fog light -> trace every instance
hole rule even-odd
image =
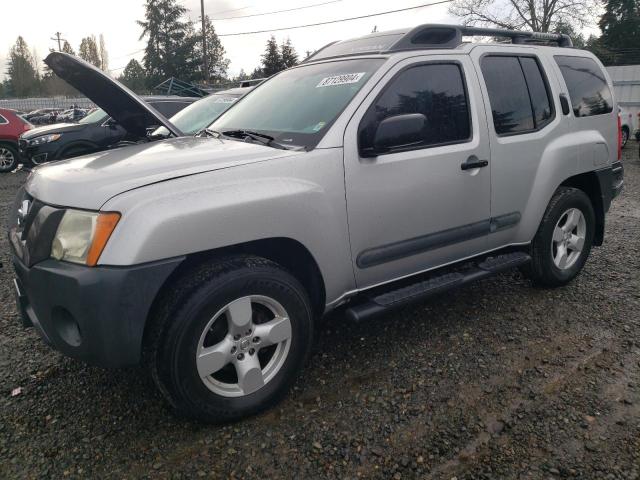
[[[82,339],[80,329],[78,323],[70,312],[64,308],[58,306],[53,308],[51,316],[53,325],[59,337],[69,345],[77,348],[82,343]]]

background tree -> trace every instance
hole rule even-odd
[[[79,49],[79,55],[81,58],[99,68],[100,68],[101,62],[98,48],[95,36],[91,35],[82,39]]]
[[[37,93],[39,85],[39,81],[37,73],[33,65],[33,58],[30,52],[27,44],[23,38],[19,36],[9,55],[7,74],[8,78],[9,95],[16,97],[27,97]]]
[[[547,32],[554,31],[559,24],[570,25],[574,27],[583,27],[593,20],[598,7],[598,0],[454,0],[449,10],[451,14],[460,17],[466,25],[478,25],[519,30],[523,29],[538,32]]]
[[[272,35],[269,39],[266,44],[265,52],[262,56],[261,65],[262,63],[262,73],[265,77],[269,77],[274,74],[277,73],[285,68],[275,37]]]
[[[108,71],[108,66],[109,62],[108,58],[108,54],[103,34],[100,34],[99,39],[99,43],[98,52],[100,63],[99,67],[104,71]]]
[[[288,38],[280,45],[280,52],[283,64],[285,68],[288,68],[294,66],[298,63],[298,55],[296,51],[291,42],[290,38]]]
[[[225,56],[226,52],[215,30],[214,26],[209,17],[205,15],[205,31],[207,43],[207,54],[209,74],[210,81],[219,82],[227,78],[227,72],[230,62]],[[205,77],[202,71],[203,66],[202,63],[203,56],[202,47],[202,31],[197,29],[195,44],[195,57],[200,63],[200,75],[198,80],[203,80]]]
[[[598,24],[602,33],[597,45],[601,50],[604,57],[603,62],[610,64],[635,64],[640,63],[640,0],[607,0],[605,7],[605,11]]]
[[[77,55],[76,54],[69,42],[65,40],[63,44],[62,51],[63,52],[73,55]]]
[[[146,73],[142,65],[136,60],[132,58],[126,66],[122,74],[119,78],[120,81],[136,93],[142,93],[147,91],[147,78]]]
[[[140,39],[147,38],[148,41],[143,60],[144,66],[150,82],[155,85],[169,77],[175,77],[187,80],[192,79],[197,69],[194,54],[196,47],[197,36],[191,22],[183,19],[187,10],[175,0],[146,0],[145,9],[145,21],[137,21],[143,30]]]

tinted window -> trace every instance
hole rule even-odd
[[[550,122],[553,117],[552,103],[550,100],[550,96],[538,62],[534,58],[528,57],[519,57],[520,64],[524,73],[529,93],[534,116],[535,128],[541,128]]]
[[[531,104],[524,75],[517,57],[501,56],[489,56],[482,60],[482,70],[489,97],[496,134],[516,133],[535,129]]]
[[[8,122],[5,117],[4,118],[1,114],[0,117],[0,125],[3,124],[9,123]]]
[[[421,134],[422,142],[411,147],[418,148],[434,145],[464,141],[470,138],[470,119],[466,91],[462,74],[459,66],[455,64],[429,64],[413,67],[402,72],[391,81],[382,94],[369,109],[362,120],[359,133],[359,144],[362,151],[373,148],[374,135],[380,122],[386,118],[399,115],[419,113],[425,115],[427,120]]]
[[[560,68],[569,92],[575,117],[589,116],[610,113],[613,108],[613,104],[611,92],[607,84],[603,73],[596,63],[591,58],[564,56],[556,56],[555,59]]]

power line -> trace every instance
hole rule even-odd
[[[228,20],[255,17],[269,15],[306,9],[329,4],[341,2],[343,0],[333,0],[324,2],[310,5],[280,10],[276,11],[252,14],[244,15],[240,16],[217,18],[213,18],[211,19],[217,21]]]
[[[436,5],[448,3],[452,2],[454,0],[442,0],[434,2],[400,9],[359,16],[347,18],[309,24],[287,27],[278,28],[244,32],[239,32],[218,34],[219,37],[223,37],[247,35],[253,34],[274,32],[312,27],[349,21],[385,15],[406,11],[413,10]]]

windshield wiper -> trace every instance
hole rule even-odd
[[[269,146],[275,148],[288,150],[289,148],[287,146],[274,142],[275,138],[269,135],[253,131],[245,130],[230,130],[228,131],[223,131],[222,135],[234,138],[246,139],[247,137],[251,139],[259,142],[264,145]]]
[[[205,128],[196,134],[196,136],[203,137],[210,137],[219,138],[221,135],[221,133],[217,131],[207,128]]]

